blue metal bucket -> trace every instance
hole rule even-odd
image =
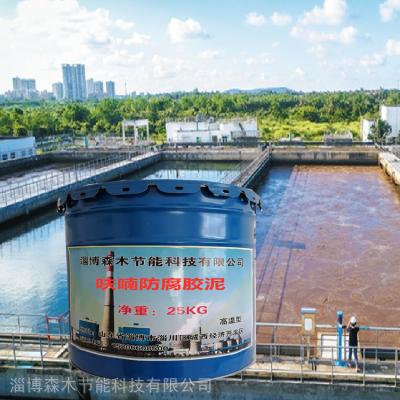
[[[229,185],[208,182],[175,180],[144,180],[140,181],[124,181],[84,186],[64,195],[58,202],[58,212],[65,212],[70,316],[70,354],[72,363],[78,368],[92,375],[113,379],[128,380],[154,380],[199,381],[233,374],[249,366],[255,359],[255,222],[256,206],[261,206],[259,196],[250,190]]]

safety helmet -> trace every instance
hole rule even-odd
[[[356,324],[356,322],[357,322],[355,317],[353,315],[350,320],[350,321],[352,325]]]

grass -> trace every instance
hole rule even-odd
[[[302,138],[306,141],[322,141],[324,132],[330,131],[332,133],[343,133],[348,130],[353,134],[353,141],[361,140],[360,133],[360,122],[356,121],[348,123],[344,122],[339,122],[331,124],[327,123],[317,123],[306,121],[287,120],[281,122],[274,119],[266,119],[259,121],[259,129],[263,131],[262,138],[263,140],[267,140],[283,138],[288,138],[291,131],[293,138]]]

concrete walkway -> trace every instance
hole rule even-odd
[[[156,153],[150,152],[145,154],[127,159],[120,160],[111,158],[88,163],[82,168],[68,168],[61,170],[59,174],[49,173],[45,172],[36,178],[31,178],[24,181],[17,180],[9,185],[0,187],[0,208],[9,206],[52,191],[63,188],[72,184],[78,184],[90,178],[100,177],[104,173],[151,157]]]

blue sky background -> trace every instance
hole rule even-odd
[[[233,88],[246,89],[285,86],[296,90],[311,91],[392,88],[397,87],[400,76],[400,0],[377,1],[373,0],[288,0],[281,2],[266,0],[233,1],[221,0],[194,2],[179,0],[172,1],[96,0],[29,0],[25,1],[1,0],[0,5],[0,94],[12,88],[12,77],[35,78],[37,89],[50,91],[52,82],[62,81],[61,63],[81,63],[86,65],[86,79],[115,80],[117,94],[125,94],[125,81],[127,91],[158,93],[182,90],[221,91]]]

